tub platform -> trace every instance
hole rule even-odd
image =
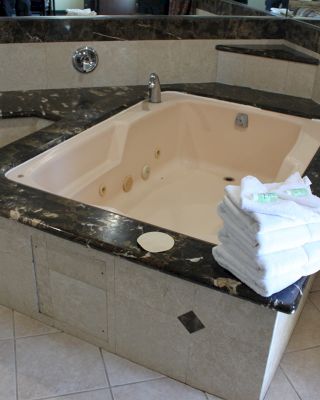
[[[171,231],[177,245],[167,254],[148,254],[137,246],[136,239],[140,234],[155,229],[152,225],[10,181],[3,175],[10,169],[75,135],[102,120],[143,99],[145,88],[137,87],[33,92],[27,95],[26,107],[30,106],[30,115],[42,107],[41,98],[47,95],[45,114],[48,119],[52,113],[60,118],[56,123],[0,150],[0,189],[0,252],[1,258],[0,303],[24,313],[141,364],[193,386],[229,400],[261,400],[272,378],[308,292],[312,278],[303,278],[283,291],[267,299],[259,296],[216,263],[211,256],[212,244]],[[248,92],[213,84],[170,87],[175,90],[184,90],[212,97],[224,96],[242,102],[242,96],[248,103],[276,107],[274,95],[256,91]],[[320,106],[315,103],[306,104],[306,100],[288,98],[286,102],[277,102],[283,111],[286,104],[289,112],[294,113],[294,107],[299,108],[299,115],[320,118]],[[319,149],[306,171],[313,183],[313,191],[320,195],[320,154]],[[19,105],[20,92],[6,95],[8,101],[0,105],[5,114]],[[61,102],[67,104],[68,108],[62,107]]]

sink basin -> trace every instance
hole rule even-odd
[[[19,118],[4,118],[0,119],[0,148],[23,137],[29,134],[37,131],[52,124],[54,122],[49,120],[35,117],[23,117]]]
[[[216,214],[217,205],[224,195],[224,187],[228,184],[238,184],[243,176],[254,175],[265,181],[282,180],[295,171],[303,173],[320,145],[320,126],[318,122],[271,112],[248,106],[174,92],[166,92],[162,94],[163,102],[159,104],[151,104],[144,101],[106,120],[9,171],[6,176],[10,179],[39,189],[118,213],[214,243],[217,239],[216,235],[221,223]],[[248,127],[238,126],[235,121],[239,113],[248,115]]]

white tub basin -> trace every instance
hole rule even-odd
[[[37,131],[52,124],[54,122],[49,120],[35,117],[23,117],[21,118],[6,118],[0,119],[0,148],[25,136],[29,134]]]
[[[250,174],[267,181],[282,180],[295,171],[303,172],[320,145],[320,126],[318,122],[261,110],[253,107],[173,92],[164,92],[162,104],[150,104],[144,101],[94,126],[71,139],[43,153],[8,172],[7,178],[39,189],[106,209],[114,209],[121,214],[211,242],[216,242],[216,234],[221,225],[216,213],[216,206],[223,196],[223,189],[230,178],[237,185],[242,177]],[[238,113],[246,113],[250,117],[247,129],[235,126],[235,118]],[[145,179],[149,169],[149,178]]]

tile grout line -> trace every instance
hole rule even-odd
[[[58,394],[58,398],[60,399],[60,397],[63,398],[68,396],[72,396],[74,395],[87,393],[96,392],[108,389],[107,387],[101,387],[103,388],[90,389],[82,391],[65,393],[66,394]],[[30,399],[33,400],[45,400],[56,399],[57,397],[57,395],[53,395],[53,396],[37,398]]]
[[[121,384],[110,386],[112,388],[116,388],[126,386],[138,384],[143,383],[152,382],[165,379],[173,379],[166,376],[162,376],[162,377],[155,378],[139,381],[132,382]],[[181,382],[181,383],[186,385],[185,383]]]
[[[280,369],[283,373],[290,385],[296,394],[299,399],[302,400],[302,399],[299,394],[291,380],[289,378],[285,371],[281,366],[280,364],[280,367],[279,365]]]
[[[103,349],[99,347],[99,350],[100,354],[104,369],[107,382],[108,383],[111,396],[111,399],[114,400],[113,392],[112,389],[108,373],[106,363],[103,356],[102,350]]]
[[[16,344],[16,340],[15,323],[14,310],[12,310],[12,321],[13,337],[14,355],[15,374],[15,378],[16,394],[16,400],[18,400],[18,378],[17,367],[17,363]]]
[[[312,293],[311,292],[308,296],[308,299],[313,305],[317,310],[318,311],[320,312],[320,310],[319,306],[316,305],[312,299],[311,296]],[[315,293],[317,292],[312,292]]]
[[[314,349],[320,348],[320,344],[318,345],[317,345],[309,347],[299,349],[295,350],[287,351],[282,355],[285,356],[286,354],[290,354],[304,351]]]
[[[58,330],[55,332],[51,332],[36,334],[32,335],[20,336],[16,337],[16,340],[24,339],[28,338],[39,337],[44,336],[51,335],[59,333],[65,333],[62,331]]]

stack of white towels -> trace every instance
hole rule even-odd
[[[295,173],[282,183],[263,184],[257,178],[250,176],[243,178],[240,186],[229,185],[225,189],[225,197],[218,207],[218,213],[224,222],[224,226],[219,232],[219,239],[221,244],[213,248],[213,255],[217,262],[262,296],[269,296],[291,285],[303,276],[311,275],[320,269],[320,198],[313,195],[310,188],[311,182],[307,177],[301,178],[300,173]]]

